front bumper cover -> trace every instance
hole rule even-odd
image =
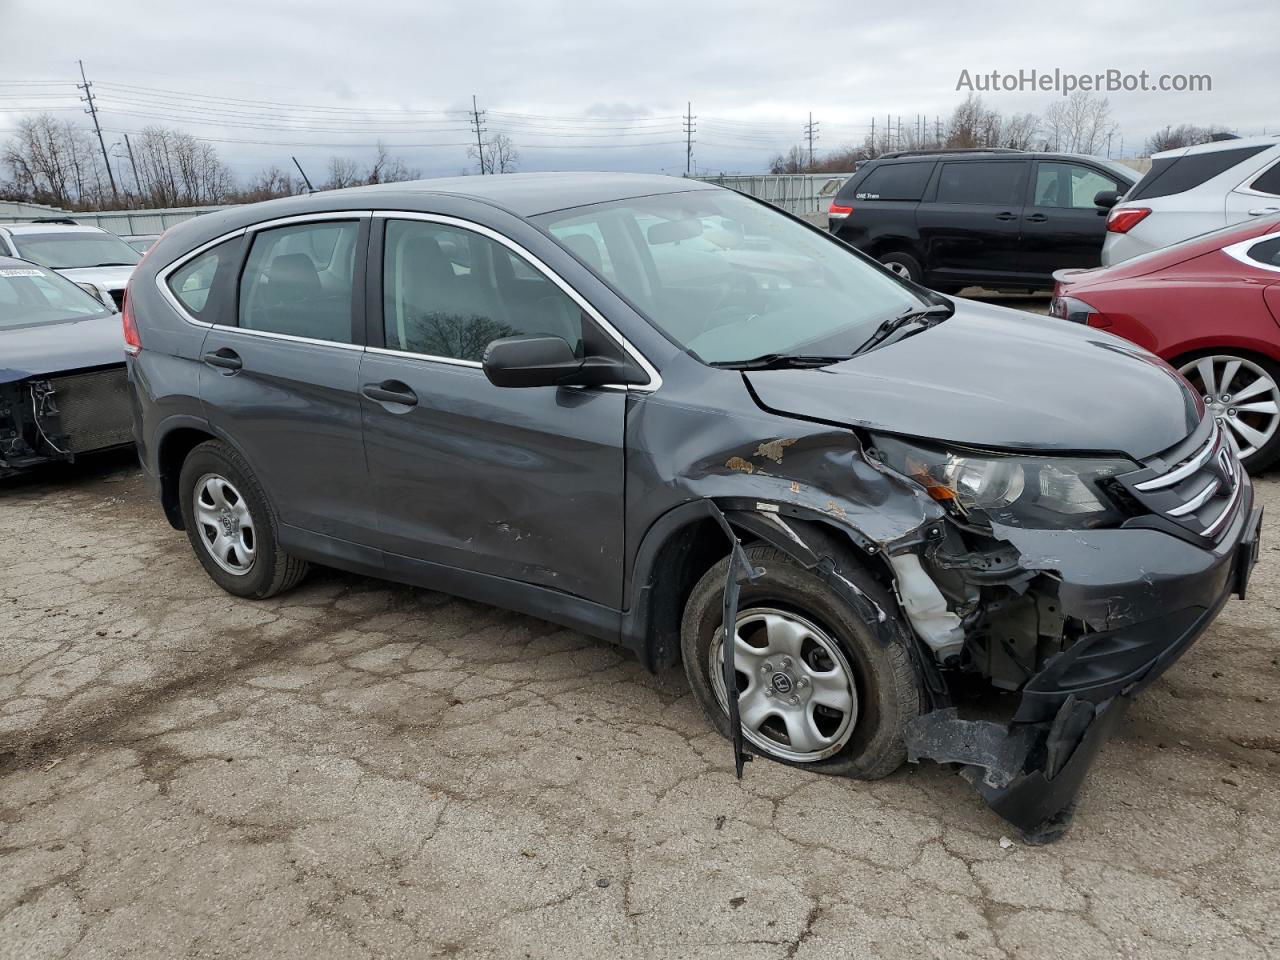
[[[1257,557],[1261,509],[1254,509],[1250,489],[1232,526],[1214,550],[1204,550],[1152,531],[1096,531],[1091,533],[1005,529],[1001,532],[1021,553],[1024,567],[1051,571],[1060,578],[1059,597],[1065,612],[1088,622],[1096,629],[1053,658],[1023,685],[1018,708],[1009,724],[964,719],[950,706],[919,716],[908,726],[908,759],[956,763],[993,810],[1022,830],[1028,842],[1043,843],[1058,838],[1068,827],[1078,792],[1095,757],[1138,693],[1156,679],[1197,640],[1232,595],[1244,596],[1250,571]],[[1162,550],[1153,551],[1144,541],[1153,536],[1165,539]]]

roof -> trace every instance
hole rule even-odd
[[[48,222],[46,223],[14,223],[0,224],[0,228],[14,234],[19,234],[74,233],[94,233],[99,234],[107,232],[97,227],[85,225],[73,225]]]
[[[1254,147],[1269,147],[1280,146],[1280,134],[1235,138],[1210,142],[1158,152],[1151,155],[1152,160],[1181,156],[1185,154],[1200,154]]]

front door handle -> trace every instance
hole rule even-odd
[[[996,215],[996,220],[1008,221],[1017,219],[1017,215],[1011,212],[1005,211]]]
[[[418,398],[415,392],[405,384],[397,380],[389,380],[374,384],[365,384],[362,388],[362,392],[365,397],[378,402],[399,404],[407,406],[413,406],[417,404]]]
[[[1280,206],[1267,206],[1252,209],[1248,211],[1248,216],[1264,216],[1277,213],[1280,213]]]
[[[215,351],[204,354],[203,361],[207,364],[233,372],[239,370],[243,367],[243,363],[239,355],[230,348],[224,347]]]
[[[1026,222],[1039,223],[1047,222],[1048,218],[1045,214],[1037,213],[1025,217]]]

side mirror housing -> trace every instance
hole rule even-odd
[[[1117,204],[1122,196],[1122,192],[1114,190],[1105,190],[1097,193],[1093,200],[1094,204],[1101,209],[1099,212],[1104,212],[1109,210]]]
[[[644,383],[648,379],[635,364],[602,356],[577,357],[564,338],[552,336],[515,336],[492,341],[484,352],[482,366],[487,379],[497,387],[579,386],[599,386],[611,384]]]

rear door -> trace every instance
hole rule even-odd
[[[850,212],[832,218],[833,232],[848,243],[873,253],[886,249],[888,244],[893,244],[895,249],[910,247],[913,252],[916,238],[916,211],[934,168],[933,162],[925,160],[905,160],[901,162],[879,161],[864,176],[852,178],[837,196],[836,205]]]
[[[1231,224],[1253,217],[1273,215],[1280,212],[1280,153],[1278,153],[1271,164],[1258,172],[1254,173],[1226,196],[1226,223]]]
[[[917,207],[916,220],[925,257],[924,267],[926,284],[975,283],[1016,279],[1021,271],[1020,254],[1022,209],[1030,160],[1020,159],[942,160],[924,201]]]
[[[1125,189],[1117,179],[1090,164],[1075,161],[1037,160],[1022,221],[1022,257],[1019,270],[1035,275],[1048,284],[1052,271],[1062,268],[1087,268],[1099,265],[1102,245],[1106,231],[1106,210],[1094,205],[1093,198],[1100,191]]]
[[[361,405],[372,487],[381,511],[380,539],[388,570],[414,579],[424,563],[548,587],[616,608],[622,592],[625,390],[605,388],[500,388],[490,384],[481,367],[482,354],[491,340],[513,335],[552,335],[564,338],[580,357],[602,334],[586,304],[541,263],[496,231],[464,220],[427,214],[377,214],[371,270],[381,321],[370,327],[370,344],[360,369]]]
[[[266,488],[282,524],[344,540],[368,543],[377,529],[368,489],[357,387],[363,335],[363,277],[369,218],[366,213],[319,214],[251,227],[243,243],[246,251],[237,284],[237,307],[230,323],[211,326],[201,350],[201,398],[208,420],[242,452]]]

